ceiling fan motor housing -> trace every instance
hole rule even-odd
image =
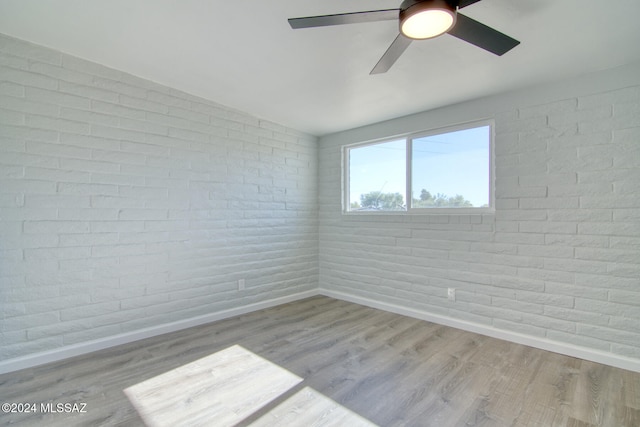
[[[447,8],[453,10],[457,8],[459,4],[459,0],[404,0],[399,7],[400,11],[404,11],[413,6],[417,4],[421,4],[432,5],[426,7],[437,8]]]
[[[457,1],[453,2],[445,0],[404,0],[400,6],[399,19],[400,32],[407,37],[414,39],[426,39],[436,37],[442,34],[454,26],[456,22],[456,17]],[[421,14],[424,19],[427,14],[432,15],[438,15],[437,23],[432,20],[435,18],[428,18],[429,24],[433,24],[440,27],[432,30],[423,26],[427,24],[422,23],[420,28],[415,27],[417,19]],[[413,31],[409,28],[413,25],[415,30]],[[442,17],[447,21],[440,22]]]

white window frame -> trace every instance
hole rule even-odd
[[[481,120],[428,130],[358,143],[342,146],[342,213],[348,215],[475,215],[495,213],[495,154],[494,150],[495,132],[495,124],[493,120]],[[444,207],[416,208],[412,207],[412,143],[414,139],[485,126],[489,126],[489,207],[462,207],[458,208]],[[350,206],[350,161],[349,154],[351,149],[400,140],[405,138],[406,146],[406,178],[405,199],[407,207],[405,211],[351,211]]]

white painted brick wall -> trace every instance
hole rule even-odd
[[[577,88],[569,81],[435,111],[321,139],[319,162],[315,139],[276,124],[86,61],[0,35],[0,246],[1,360],[170,322],[310,289],[320,287],[484,325],[640,359],[640,82],[616,87],[616,73],[601,73]],[[496,213],[491,215],[397,217],[390,215],[360,217],[341,215],[341,145],[371,138],[439,127],[491,116],[496,120]],[[447,301],[446,288],[457,288],[457,302]],[[237,292],[239,278],[246,278],[247,291]]]
[[[315,138],[241,112],[95,64],[0,35],[0,302],[2,309],[0,336],[0,360],[184,319],[317,288],[318,280],[317,147]],[[237,280],[246,279],[246,291],[237,292]]]
[[[634,68],[634,84],[619,86],[616,72],[603,72],[586,79],[582,84],[562,82],[480,100],[320,138],[320,284],[321,288],[506,330],[640,359],[640,73]],[[341,215],[341,146],[392,135],[446,126],[489,117],[495,118],[496,215],[454,216]],[[447,287],[457,288],[457,302],[447,301]]]

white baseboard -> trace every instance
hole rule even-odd
[[[499,329],[489,326],[430,313],[342,292],[325,289],[317,289],[286,296],[205,315],[90,341],[4,361],[0,361],[0,374],[11,372],[69,358],[131,342],[204,324],[314,296],[321,295],[403,315],[492,337],[591,361],[640,373],[640,360],[565,343]]]
[[[98,339],[62,347],[21,357],[0,361],[0,374],[7,373],[69,358],[151,337],[184,329],[271,307],[318,295],[318,290],[311,290],[243,306],[182,320]]]
[[[319,289],[319,294],[330,297],[419,319],[508,341],[569,356],[604,364],[611,366],[636,372],[640,372],[640,360],[597,350],[533,336],[504,330],[485,325],[444,316],[396,305],[342,292],[325,289]]]

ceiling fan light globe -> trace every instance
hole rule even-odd
[[[400,17],[400,30],[403,35],[409,38],[419,40],[432,38],[443,34],[453,27],[456,21],[456,10],[444,1],[430,0],[414,1],[405,1],[402,5],[409,4],[406,9],[401,8]]]

